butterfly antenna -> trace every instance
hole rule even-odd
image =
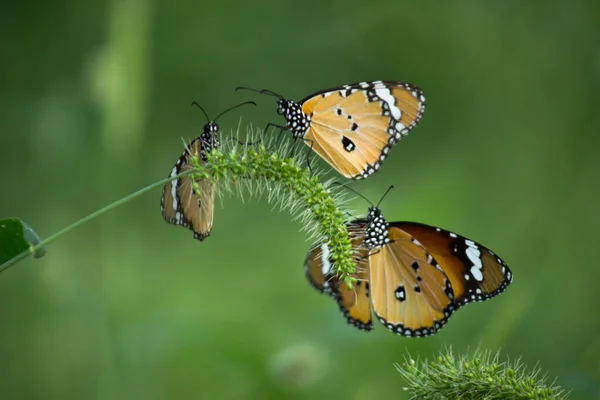
[[[230,111],[237,108],[247,104],[251,104],[255,106],[256,106],[256,103],[253,101],[247,101],[242,103],[241,103],[229,108],[217,115],[217,117],[215,117],[214,122],[216,122],[221,116]]]
[[[199,108],[204,114],[207,120],[207,122],[210,122],[210,119],[207,113],[204,109],[204,108],[199,105],[196,101],[194,101],[190,104],[193,106],[195,106]]]
[[[333,182],[332,185],[341,186],[348,190],[352,191],[353,192],[359,196],[364,199],[372,206],[374,206],[372,202],[365,196],[360,193],[354,189],[343,184],[339,182]]]
[[[377,202],[376,208],[379,208],[379,206],[388,193],[393,189],[394,189],[394,185],[390,185],[390,186],[381,198],[378,203]]]
[[[281,99],[283,99],[283,96],[279,95],[279,94],[272,91],[270,90],[264,89],[260,91],[261,94],[265,94],[277,97]]]
[[[270,95],[276,97],[280,98],[278,99],[283,99],[283,96],[280,95],[270,90],[266,89],[259,90],[257,89],[246,87],[237,87],[236,86],[235,91],[242,90],[246,90],[256,92],[261,94],[265,94]]]

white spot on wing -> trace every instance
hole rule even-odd
[[[327,244],[323,243],[321,247],[321,252],[322,272],[324,276],[328,275],[331,271],[331,265],[329,260],[330,252],[330,251]]]
[[[171,190],[172,202],[173,210],[177,211],[178,207],[178,203],[177,190],[179,182],[179,179],[175,179],[171,181]]]
[[[476,267],[480,269],[483,267],[482,262],[480,258],[480,254],[479,250],[475,249],[472,247],[468,247],[466,250],[466,254],[469,259],[473,264]]]
[[[475,266],[473,266],[470,270],[471,274],[476,280],[480,282],[483,281],[483,275],[481,269]]]
[[[383,87],[385,88],[379,88],[375,90],[378,97],[382,99],[385,103],[386,102],[394,119],[399,120],[401,119],[401,111],[395,104],[395,100],[391,93],[390,89]]]

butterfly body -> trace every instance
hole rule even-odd
[[[200,166],[208,161],[207,155],[220,147],[218,118],[229,111],[247,104],[257,105],[253,102],[245,102],[232,107],[222,112],[212,121],[205,110],[195,102],[191,103],[201,109],[208,121],[204,126],[201,135],[192,141],[186,148],[175,164],[169,176],[171,180],[164,185],[161,201],[161,209],[164,220],[169,223],[186,227],[193,231],[193,237],[202,241],[211,234],[214,216],[214,203],[216,191],[216,184],[210,179],[196,179],[192,173],[178,178],[181,173],[192,170],[196,161]]]
[[[211,121],[204,125],[203,132],[200,137],[201,145],[200,156],[203,162],[207,161],[207,155],[214,149],[218,149],[220,146],[218,135],[219,127],[215,122]]]
[[[211,234],[214,216],[214,202],[216,190],[214,183],[206,178],[197,181],[199,192],[203,195],[199,198],[194,188],[194,183],[191,176],[176,177],[181,173],[193,168],[192,157],[196,157],[200,165],[206,163],[208,153],[220,146],[218,135],[219,126],[214,122],[210,122],[204,126],[203,133],[189,144],[177,161],[170,174],[173,179],[164,186],[161,201],[161,209],[163,217],[169,223],[186,227],[193,231],[193,237],[202,241]]]
[[[378,207],[371,207],[367,218],[353,221],[347,226],[356,256],[357,271],[354,277],[361,283],[350,289],[337,279],[332,268],[332,260],[325,260],[329,250],[326,243],[317,243],[308,254],[305,264],[307,277],[314,287],[334,298],[349,323],[364,330],[372,329],[371,307],[381,323],[395,333],[409,337],[421,337],[433,334],[443,327],[457,309],[470,302],[486,300],[501,293],[512,282],[512,274],[505,262],[487,248],[457,234],[423,224],[411,222],[387,222]],[[354,297],[352,303],[346,299]]]

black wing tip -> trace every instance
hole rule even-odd
[[[456,305],[457,309],[467,304],[478,302],[483,302],[491,299],[503,293],[508,287],[512,281],[512,274],[504,280],[500,286],[493,291],[488,293],[483,292],[481,293],[473,292],[473,290],[468,291],[470,292],[465,293],[464,297],[458,300]]]
[[[210,236],[211,232],[211,231],[206,232],[202,233],[203,232],[198,232],[194,231],[193,237],[198,240],[202,242],[203,241],[208,237]]]

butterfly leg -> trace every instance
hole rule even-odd
[[[279,129],[279,133],[274,145],[271,146],[269,150],[276,148],[279,143],[280,140],[283,135],[283,132],[288,129],[286,126],[279,125],[272,123],[268,123],[264,129],[263,131],[264,135],[271,127],[278,129]]]
[[[272,123],[268,123],[264,129],[263,128],[263,133],[267,134],[265,133],[269,130],[267,129],[271,128],[271,127],[279,129],[281,131],[278,133],[282,133],[284,130],[288,130],[286,126],[279,125]]]
[[[270,126],[275,127],[280,129],[281,132],[282,130],[286,128],[272,123],[268,123],[266,127],[263,130],[263,134],[265,134],[269,128]],[[240,143],[241,145],[245,145],[247,146],[252,145],[256,145],[261,143],[262,142],[262,138],[256,141],[252,142]]]
[[[294,156],[294,152],[296,141],[294,140],[291,145],[289,150],[286,156],[286,158],[292,158]]]
[[[377,254],[381,251],[381,248],[377,248],[376,251],[372,252],[369,252],[365,257],[364,255],[364,259],[368,259],[367,258]]]
[[[311,175],[313,173],[310,162],[310,156],[311,156],[314,143],[314,141],[310,140],[303,139],[306,144],[307,142],[307,145],[310,141],[310,146],[306,153],[306,158],[307,166],[309,170]]]
[[[262,141],[260,140],[259,140],[255,142],[243,142],[233,137],[228,139],[229,142],[237,142],[239,145],[244,146],[248,146],[258,144]]]
[[[262,143],[262,139],[252,142],[243,142],[235,138],[231,138],[228,140],[232,141],[236,141],[239,145],[245,146],[256,145]],[[263,130],[263,134],[267,132],[270,127],[278,128],[280,131],[280,133],[287,128],[284,126],[277,125],[269,122]],[[278,139],[279,141],[279,136]]]
[[[236,141],[239,145],[244,146],[249,146],[258,144],[262,142],[262,139],[252,142],[243,142],[239,140],[236,138],[231,137],[229,140],[232,141]]]

